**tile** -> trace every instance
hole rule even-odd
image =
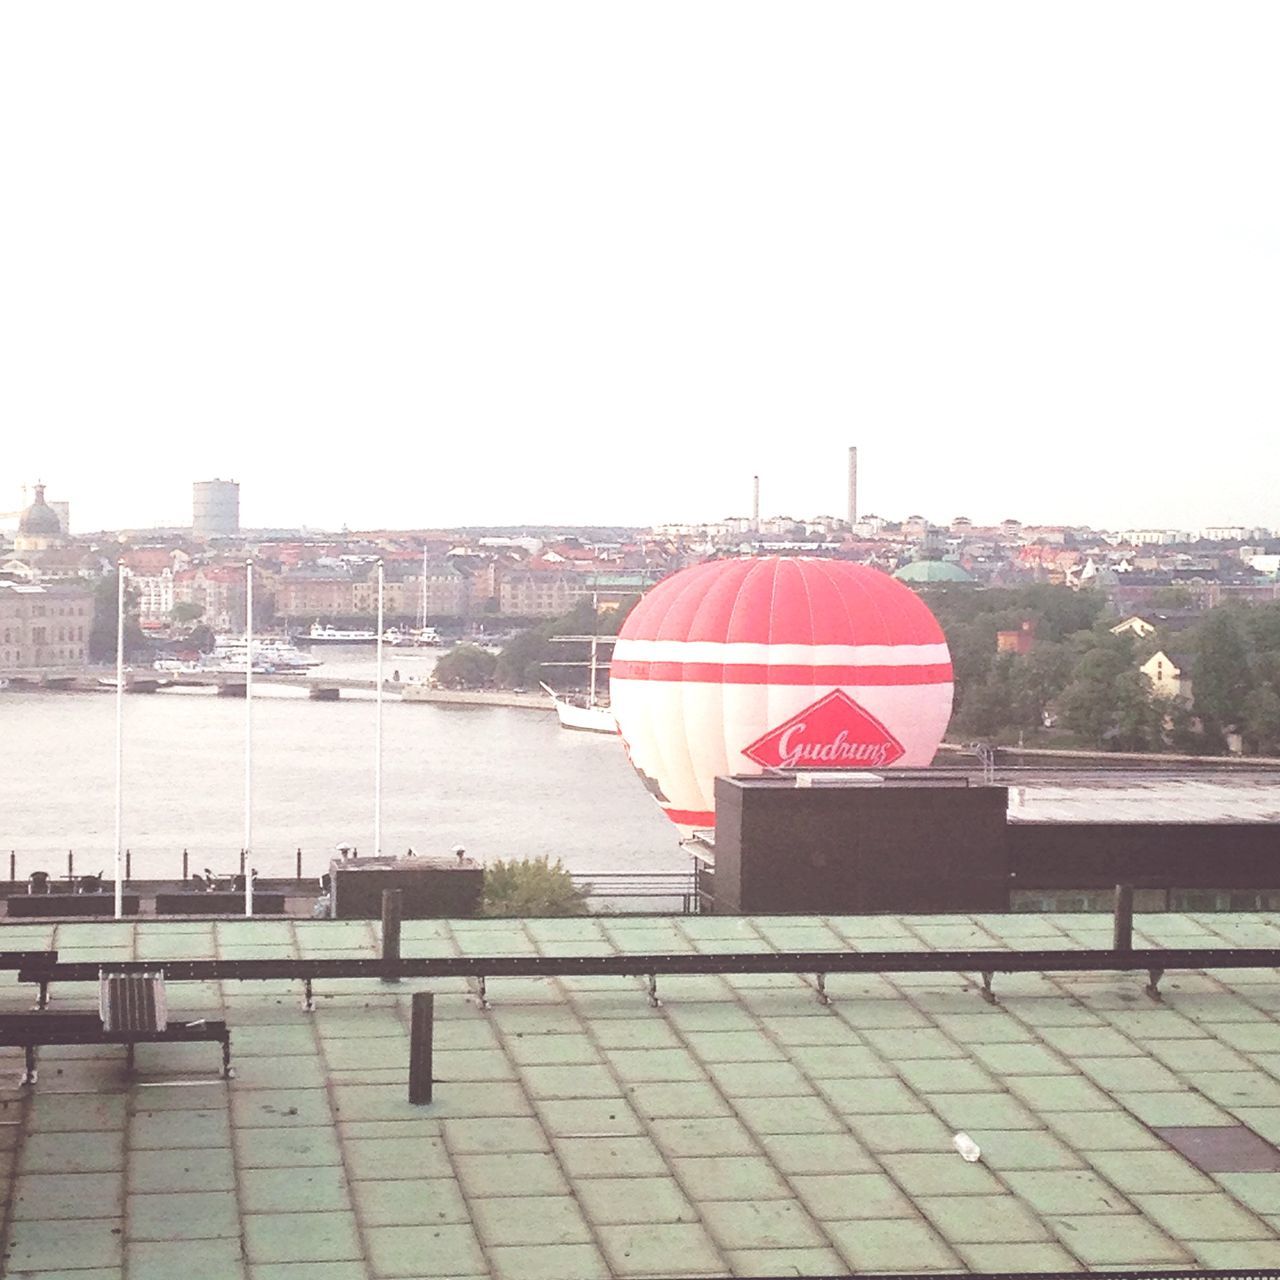
[[[54,1094],[44,1092],[32,1094],[26,1124],[27,1132],[113,1131],[124,1128],[126,1109],[125,1095],[71,1094]]]
[[[487,1250],[494,1280],[599,1280],[609,1273],[605,1261],[594,1245],[577,1244],[571,1245],[493,1247]]]
[[[1234,1197],[1256,1213],[1280,1216],[1280,1172],[1241,1172],[1237,1173],[1217,1173],[1214,1179]]]
[[[768,1160],[758,1157],[738,1157],[732,1158],[697,1157],[673,1159],[674,1173],[696,1203],[706,1200],[787,1198],[792,1194]]]
[[[1273,1240],[1187,1242],[1186,1247],[1203,1267],[1225,1270],[1233,1270],[1247,1268],[1274,1268],[1280,1265],[1280,1241]]]
[[[1056,1133],[1076,1148],[1083,1151],[1163,1149],[1164,1145],[1150,1129],[1127,1114],[1116,1110],[1098,1112],[1051,1112],[1044,1115],[1045,1123]]]
[[[991,1075],[973,1062],[944,1059],[924,1059],[912,1061],[898,1061],[895,1065],[900,1076],[913,1091],[920,1092],[939,1092],[988,1094],[998,1090],[998,1085]]]
[[[1072,1253],[1088,1266],[1126,1266],[1139,1264],[1189,1262],[1190,1255],[1156,1226],[1137,1215],[1104,1214],[1100,1215],[1055,1215],[1045,1218],[1046,1224]]]
[[[32,1220],[83,1219],[121,1215],[124,1204],[124,1175],[121,1171],[88,1173],[26,1173],[17,1178],[10,1189],[12,1200],[11,1215],[15,1221]]]
[[[264,1168],[297,1167],[312,1165],[341,1165],[342,1159],[337,1140],[331,1128],[315,1128],[239,1130],[235,1136],[236,1162],[240,1168]]]
[[[1222,1192],[1203,1194],[1163,1194],[1135,1195],[1134,1200],[1145,1215],[1177,1238],[1201,1241],[1219,1240],[1232,1241],[1273,1238],[1274,1234],[1268,1226]]]
[[[1112,1213],[1132,1213],[1132,1207],[1123,1195],[1097,1174],[1087,1170],[1040,1170],[1036,1171],[1008,1171],[1003,1176],[1008,1186],[1041,1214],[1079,1214],[1098,1215]]]
[[[560,1065],[600,1063],[601,1055],[587,1035],[578,1033],[565,1033],[545,1035],[518,1035],[508,1038],[507,1049],[513,1061],[523,1066],[538,1065]],[[655,1046],[646,1045],[636,1047],[650,1048]]]
[[[786,1248],[779,1249],[724,1250],[733,1275],[747,1277],[766,1275],[775,1276],[813,1276],[837,1274],[843,1267],[839,1255],[831,1248]]]
[[[891,1154],[883,1157],[882,1163],[900,1186],[911,1196],[999,1194],[1003,1188],[992,1174],[980,1164],[964,1162],[952,1149],[945,1152]]]
[[[698,1215],[673,1177],[635,1178],[586,1178],[574,1181],[574,1189],[591,1222],[600,1225],[689,1221],[697,1221]]]
[[[1075,1060],[1076,1068],[1108,1092],[1163,1092],[1176,1091],[1184,1086],[1179,1077],[1160,1064],[1144,1057],[1131,1058],[1117,1057],[1080,1057]]]
[[[820,1220],[842,1222],[860,1218],[881,1219],[916,1216],[916,1211],[912,1201],[882,1172],[793,1176],[789,1181],[812,1216]]]
[[[878,1077],[890,1077],[893,1073],[892,1067],[869,1047],[855,1044],[823,1044],[797,1045],[789,1047],[787,1054],[788,1059],[811,1080]]]
[[[350,1177],[357,1180],[374,1179],[391,1175],[410,1178],[435,1178],[452,1176],[453,1167],[443,1141],[431,1138],[409,1137],[382,1139],[351,1139],[342,1144]]]
[[[522,1068],[521,1075],[530,1096],[535,1099],[611,1098],[619,1095],[620,1086],[605,1066],[585,1064],[573,1066],[539,1066]]]
[[[1043,1113],[1058,1111],[1100,1111],[1116,1107],[1110,1096],[1086,1080],[1072,1076],[1054,1075],[1022,1076],[1018,1075],[1005,1075],[1002,1080],[1008,1089],[1033,1110]]]
[[[640,1134],[644,1131],[639,1119],[628,1103],[620,1099],[600,1100],[587,1099],[566,1101],[546,1100],[537,1103],[537,1115],[543,1129],[551,1136],[573,1136],[585,1134]]]
[[[703,1063],[740,1062],[777,1062],[789,1059],[799,1064],[794,1054],[785,1055],[769,1036],[757,1031],[705,1032],[687,1032],[685,1038],[694,1055]]]
[[[243,1169],[240,1174],[240,1193],[245,1213],[278,1213],[319,1212],[350,1209],[345,1170],[335,1166],[314,1166],[303,1168],[273,1169]]]
[[[930,1093],[922,1095],[922,1100],[947,1124],[956,1130],[971,1131],[975,1129],[1030,1130],[1043,1128],[1043,1121],[1012,1096],[1006,1093]]]
[[[650,1132],[654,1141],[667,1156],[727,1156],[759,1154],[760,1147],[753,1135],[740,1121],[726,1117],[696,1120],[674,1118],[653,1120],[650,1125]]]
[[[184,1241],[132,1242],[127,1246],[127,1274],[131,1280],[174,1280],[175,1276],[187,1280],[241,1280],[245,1276],[244,1263],[239,1239],[213,1239],[202,1241],[196,1248]]]
[[[237,1199],[233,1190],[220,1191],[129,1194],[126,1207],[126,1235],[130,1241],[147,1240],[203,1240],[215,1238],[240,1238],[240,1217]]]
[[[12,1224],[7,1246],[6,1267],[8,1274],[17,1275],[29,1270],[35,1272],[104,1266],[120,1268],[122,1257],[120,1218],[97,1218],[96,1219],[26,1220]]]
[[[702,1221],[721,1248],[735,1250],[762,1249],[821,1248],[827,1241],[798,1200],[755,1201],[727,1201],[705,1201],[698,1204]]]
[[[363,1252],[353,1215],[342,1212],[321,1213],[246,1214],[242,1220],[247,1258],[252,1262],[307,1262],[361,1259]]]
[[[841,1133],[846,1131],[845,1123],[823,1098],[816,1096],[773,1099],[765,1098],[735,1098],[735,1111],[756,1135],[772,1134]]]
[[[773,1099],[809,1095],[815,1091],[803,1074],[789,1063],[760,1062],[756,1063],[728,1062],[707,1065],[707,1071],[720,1091],[730,1097],[767,1097]]]
[[[1085,1152],[1085,1158],[1099,1173],[1120,1190],[1128,1194],[1144,1193],[1208,1192],[1214,1190],[1213,1182],[1176,1151],[1164,1150],[1122,1151]]]
[[[668,1167],[660,1151],[648,1137],[556,1138],[555,1151],[570,1178],[609,1176],[662,1176],[668,1174]]]
[[[238,1128],[320,1126],[332,1124],[332,1115],[327,1095],[324,1091],[312,1089],[282,1090],[258,1089],[233,1093],[231,1101],[233,1124]]]
[[[864,1220],[826,1224],[826,1230],[848,1265],[855,1269],[875,1272],[949,1270],[957,1270],[958,1260],[942,1239],[930,1228],[918,1220],[889,1219],[885,1220]]]
[[[459,1180],[469,1199],[485,1196],[553,1195],[568,1194],[569,1188],[557,1162],[550,1155],[538,1153],[461,1154],[454,1158]]]
[[[451,1280],[488,1274],[488,1268],[470,1223],[455,1224],[368,1226],[364,1233],[371,1272],[380,1277],[445,1278]]]
[[[721,1094],[709,1084],[689,1083],[638,1084],[629,1090],[630,1102],[641,1115],[650,1118],[677,1117],[697,1118],[731,1115],[730,1109]]]
[[[128,1156],[128,1179],[131,1192],[211,1191],[235,1189],[235,1177],[231,1152],[225,1148],[201,1149],[168,1148],[160,1150],[131,1151]]]
[[[848,1120],[849,1127],[867,1149],[876,1154],[906,1152],[942,1152],[951,1150],[952,1132],[932,1115],[904,1115],[849,1115]]]
[[[1070,1062],[1044,1045],[1035,1043],[989,1043],[972,1045],[971,1052],[973,1057],[998,1076],[1014,1075],[1040,1077],[1073,1074],[1073,1069]],[[1075,1028],[1070,1028],[1074,1034],[1088,1034]]]
[[[20,1173],[84,1173],[117,1171],[124,1168],[124,1141],[120,1132],[78,1132],[73,1134],[50,1132],[29,1134],[20,1152],[18,1168]]]
[[[868,1152],[848,1133],[825,1134],[790,1134],[762,1136],[761,1143],[770,1160],[781,1173],[788,1176],[795,1174],[841,1174],[876,1170],[878,1166]]]
[[[1116,1099],[1142,1122],[1151,1126],[1167,1127],[1176,1126],[1205,1126],[1228,1125],[1234,1121],[1230,1115],[1204,1098],[1187,1090],[1175,1092],[1116,1093]]]
[[[666,1223],[660,1224],[599,1226],[597,1233],[610,1267],[616,1276],[648,1276],[665,1273],[676,1275],[723,1274],[726,1269],[723,1259],[703,1227],[697,1223]]]
[[[226,1110],[158,1110],[137,1112],[132,1116],[129,1131],[129,1145],[133,1150],[198,1146],[206,1148],[231,1146],[231,1126]]]
[[[971,1244],[959,1243],[953,1247],[971,1270],[995,1274],[1057,1272],[1072,1273],[1078,1271],[1078,1264],[1060,1245],[1047,1243],[989,1244]]]
[[[352,1181],[349,1185],[359,1221],[364,1228],[375,1226],[417,1226],[465,1223],[470,1221],[470,1213],[455,1179],[449,1177],[433,1179],[399,1179],[380,1181]]]
[[[590,1243],[591,1235],[577,1202],[572,1196],[523,1196],[519,1197],[473,1197],[468,1204],[479,1239],[487,1246],[500,1246]]]
[[[1008,1193],[1003,1195],[918,1197],[915,1205],[950,1244],[1016,1244],[1048,1241],[1052,1238],[1039,1217]]]
[[[446,1146],[452,1153],[511,1152],[536,1152],[549,1150],[549,1141],[546,1133],[535,1119],[522,1117],[506,1118],[452,1119],[443,1121],[443,1132]]]
[[[915,1092],[900,1080],[889,1078],[864,1078],[860,1079],[825,1079],[817,1082],[817,1088],[830,1105],[841,1115],[886,1115],[896,1113],[924,1113],[925,1107]]]

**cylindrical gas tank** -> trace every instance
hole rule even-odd
[[[670,819],[685,833],[714,826],[714,778],[720,775],[811,769],[853,770],[930,764],[951,716],[953,681],[950,653],[937,619],[914,591],[875,569],[842,561],[812,558],[767,557],[712,561],[676,573],[647,592],[620,630],[611,670],[611,704],[633,766]]]

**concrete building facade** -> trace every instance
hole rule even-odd
[[[0,670],[26,672],[81,665],[88,660],[88,642],[93,620],[93,593],[89,588],[72,585],[44,585],[0,581]]]

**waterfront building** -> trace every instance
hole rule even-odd
[[[0,581],[0,671],[31,672],[82,665],[87,661],[89,636],[92,625],[94,604],[93,591],[87,586],[64,584],[44,585],[26,582]]]
[[[245,619],[246,581],[245,568],[240,565],[211,565],[179,570],[173,575],[173,591],[174,603],[188,603],[197,605],[202,609],[203,621],[216,631],[243,630]]]

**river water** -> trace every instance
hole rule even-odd
[[[689,862],[672,827],[635,778],[618,738],[563,731],[552,711],[404,703],[389,697],[383,704],[383,852],[447,853],[458,844],[480,860],[551,855],[578,872],[688,870]],[[190,850],[192,870],[235,871],[244,837],[245,701],[194,689],[125,696],[123,830],[135,878],[179,876],[182,848]],[[338,702],[311,702],[303,690],[258,684],[253,699],[253,865],[264,875],[292,875],[297,847],[303,850],[305,874],[319,874],[340,842],[373,852],[375,719],[374,694],[343,694]],[[115,699],[112,693],[14,692],[0,691],[0,857],[15,849],[19,878],[36,869],[65,872],[67,851],[74,849],[76,873],[110,869],[114,846]],[[326,662],[315,675],[374,677],[372,650],[345,649],[320,652]],[[436,655],[398,650],[387,655],[386,673],[426,674]]]

